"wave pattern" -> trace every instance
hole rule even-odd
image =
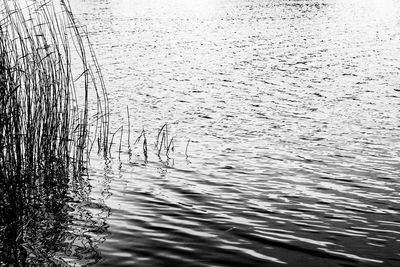
[[[400,260],[399,248],[400,234],[400,186],[398,176],[400,168],[399,122],[400,85],[398,77],[400,62],[399,30],[400,2],[392,0],[354,0],[266,1],[204,0],[143,1],[139,0],[97,1],[72,1],[72,6],[87,25],[108,81],[114,121],[126,123],[126,106],[130,107],[135,130],[140,131],[143,126],[150,131],[167,121],[175,131],[177,147],[184,148],[188,139],[192,140],[188,148],[188,158],[180,151],[175,152],[175,164],[168,166],[154,158],[145,166],[128,160],[112,163],[105,172],[102,163],[93,159],[91,172],[93,197],[104,195],[102,182],[106,174],[108,184],[105,203],[111,210],[107,219],[110,235],[98,248],[102,258],[98,266],[166,266],[272,266],[284,264],[295,266],[397,266]]]

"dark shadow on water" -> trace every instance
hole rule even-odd
[[[43,171],[39,178],[27,174],[16,177],[5,177],[4,172],[0,173],[0,266],[58,266],[75,265],[84,266],[93,264],[99,261],[101,257],[95,248],[104,241],[108,235],[106,220],[110,213],[109,208],[102,204],[97,204],[89,201],[90,186],[86,183],[87,177],[83,176],[78,179],[69,179],[68,174],[62,167]]]

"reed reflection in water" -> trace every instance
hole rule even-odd
[[[96,250],[97,246],[103,242],[108,235],[106,220],[109,215],[109,208],[100,201],[96,202],[89,198],[90,188],[85,177],[71,182],[64,169],[55,169],[44,170],[39,177],[25,176],[9,180],[2,176],[0,187],[0,255],[1,263],[7,266],[85,266],[96,262],[101,258]]]

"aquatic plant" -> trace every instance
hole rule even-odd
[[[26,1],[22,7],[17,0],[0,0],[0,7],[0,163],[2,180],[18,177],[24,177],[26,173],[37,174],[42,170],[56,166],[64,166],[65,171],[72,167],[75,174],[81,170],[94,144],[97,143],[99,152],[107,156],[108,150],[108,100],[100,70],[91,45],[85,32],[73,15],[68,1]],[[89,114],[89,98],[93,94],[97,100],[94,114]],[[91,136],[89,132],[89,115],[93,118]]]
[[[169,158],[170,154],[170,153],[174,151],[174,137],[170,138],[168,128],[168,124],[164,124],[159,130],[157,136],[155,147],[156,148],[158,157],[160,158],[163,150],[166,157]]]
[[[84,187],[83,171],[93,147],[97,145],[99,151],[104,157],[108,156],[109,145],[108,100],[102,76],[90,42],[86,33],[75,18],[67,1],[21,0],[0,0],[0,264],[19,266],[31,265],[36,266],[58,264],[52,260],[57,247],[65,245],[66,233],[60,226],[68,224],[68,213],[65,209],[65,200],[68,196],[69,185]]]

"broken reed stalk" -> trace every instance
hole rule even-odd
[[[157,154],[159,158],[161,157],[161,153],[164,148],[165,156],[168,158],[166,159],[170,158],[169,155],[172,150],[173,153],[174,149],[174,138],[169,139],[168,124],[164,124],[160,129],[157,135],[157,140],[155,146],[157,150]]]
[[[129,107],[127,105],[127,109],[128,125],[128,149],[129,153],[131,152],[131,148],[130,137],[130,132],[131,128],[130,119]]]
[[[139,136],[137,138],[134,143],[134,145],[137,145],[143,137],[143,143],[142,147],[144,158],[145,163],[149,162],[148,161],[148,148],[147,144],[146,131],[143,129]]]
[[[189,145],[189,144],[191,141],[189,138],[188,140],[185,151],[186,158],[188,158],[188,154],[187,153]]]
[[[54,166],[62,166],[67,171],[71,166],[75,173],[79,173],[88,157],[96,139],[100,150],[106,158],[108,154],[109,116],[108,99],[100,69],[87,35],[72,14],[70,5],[67,0],[53,1],[38,0],[25,2],[25,6],[21,7],[18,0],[0,0],[0,170],[2,179],[10,179],[14,177],[21,177],[29,173],[36,175],[42,170]],[[97,99],[97,112],[94,116],[95,121],[92,134],[88,131],[89,113],[89,99],[93,94]],[[76,67],[80,65],[79,74]]]

